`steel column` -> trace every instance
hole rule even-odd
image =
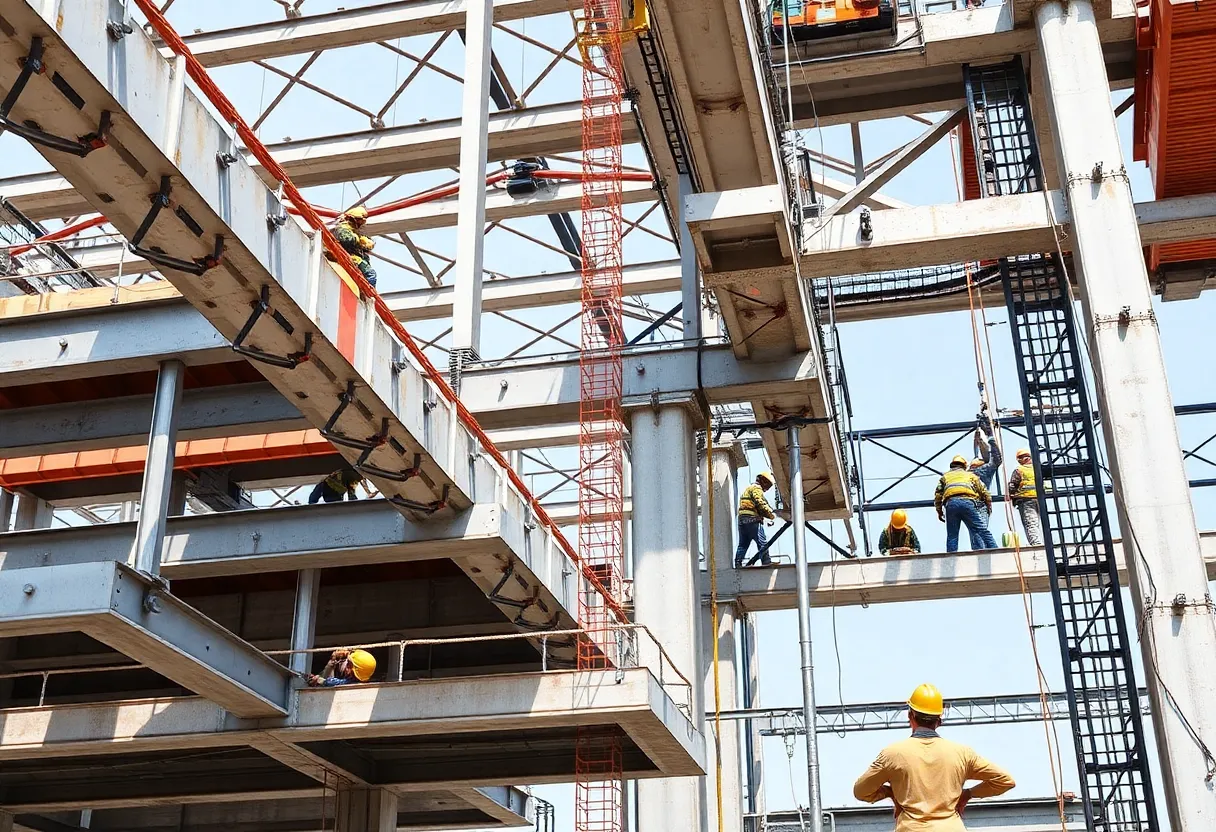
[[[763,753],[759,725],[750,719],[746,719],[744,726],[745,779],[747,788],[746,810],[749,815],[764,815],[767,810],[763,778]],[[760,708],[760,697],[758,633],[758,616],[754,613],[744,613],[740,619],[743,694],[744,706],[749,709]]]
[[[461,363],[478,355],[480,344],[486,198],[485,173],[488,150],[489,96],[492,72],[491,43],[493,20],[493,0],[476,0],[468,5],[465,30],[465,65],[462,106],[456,260],[453,281],[455,287],[453,317],[452,345],[453,379],[458,382]]]
[[[6,532],[10,530],[12,517],[16,501],[16,494],[0,487],[0,533]]]
[[[315,569],[301,569],[298,574],[295,606],[290,650],[295,651],[310,650],[314,646],[317,603],[319,594],[319,571]],[[301,652],[292,652],[289,662],[289,666],[293,673],[304,674],[311,672],[312,654]]]
[[[693,403],[692,397],[682,396],[631,408],[632,459],[634,595],[636,621],[649,627],[687,678],[695,679],[699,664],[699,604],[696,493],[697,460]],[[672,818],[681,818],[690,830],[701,828],[703,817],[703,778],[681,778],[638,782],[638,832],[665,832],[671,828]],[[703,730],[704,698],[699,685],[693,685],[692,710],[698,730]],[[656,650],[643,639],[639,647],[642,660],[657,673],[660,659]]]
[[[681,269],[681,295],[682,301],[681,314],[683,326],[683,339],[689,341],[700,339],[702,330],[700,292],[700,275],[696,252],[691,232],[685,220],[685,197],[694,192],[690,177],[686,174],[681,174],[678,179],[679,190],[680,220],[678,224],[678,234]]]
[[[1131,596],[1136,607],[1168,814],[1174,832],[1216,829],[1216,795],[1208,782],[1216,763],[1197,740],[1216,744],[1216,709],[1212,708],[1216,679],[1216,615],[1210,595],[1182,458],[1162,351],[1132,198],[1111,106],[1108,81],[1092,4],[1088,0],[1052,1],[1035,7],[1035,20],[1046,72],[1049,111],[1072,223],[1071,245],[1082,297],[1118,511],[1128,553]]]
[[[171,494],[174,465],[178,412],[182,394],[185,365],[176,359],[161,362],[153,404],[152,420],[140,500],[140,511],[135,535],[134,564],[136,570],[155,577],[159,576],[162,549]]]
[[[28,493],[18,494],[14,525],[14,530],[22,531],[51,528],[55,509],[46,501]]]
[[[791,426],[787,430],[791,517],[794,533],[795,562],[797,586],[799,640],[801,665],[804,725],[815,725],[815,705],[812,650],[810,628],[810,601],[805,538],[805,507],[801,472],[802,468],[799,427]],[[808,790],[810,825],[812,832],[822,832],[822,814],[817,737],[812,731],[806,734]]]
[[[335,828],[335,832],[397,832],[397,794],[387,789],[377,788],[359,788],[339,788],[337,792]]]

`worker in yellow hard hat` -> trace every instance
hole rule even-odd
[[[888,526],[884,528],[880,536],[878,546],[881,555],[904,555],[921,553],[921,546],[915,531],[907,522],[907,512],[901,508],[893,511]]]
[[[1042,545],[1043,538],[1038,496],[1038,483],[1030,450],[1023,447],[1016,452],[1018,467],[1013,471],[1008,484],[1008,493],[1019,513],[1027,541],[1031,545]]]
[[[371,238],[364,236],[361,232],[369,217],[368,210],[361,205],[343,213],[338,219],[333,230],[334,235],[371,286],[376,286],[377,274],[370,264],[370,253],[375,244]]]
[[[777,517],[763,495],[775,484],[772,472],[762,472],[756,478],[755,482],[746,488],[740,498],[737,514],[738,542],[734,563],[735,569],[744,567],[743,560],[752,542],[756,543],[758,553],[746,564],[750,566],[758,557],[762,565],[771,565],[771,559],[766,549],[765,523],[771,526]]]
[[[941,693],[933,685],[923,684],[916,689],[908,701],[908,719],[912,737],[886,747],[854,785],[854,796],[871,804],[890,798],[894,804],[896,832],[966,832],[962,817],[967,803],[973,799],[1000,795],[1015,787],[1015,782],[1008,773],[981,757],[972,749],[941,737],[937,733],[944,711]],[[978,785],[966,788],[967,781],[979,781]]]
[[[339,649],[333,651],[329,660],[321,674],[308,676],[307,681],[310,687],[328,687],[367,682],[375,672],[377,663],[375,658],[370,652],[360,649]]]
[[[965,457],[957,455],[951,461],[950,467],[940,479],[935,492],[934,502],[939,519],[947,524],[947,552],[957,552],[960,525],[966,525],[976,549],[996,549],[995,539],[987,527],[987,516],[991,514],[992,500],[989,492],[976,475],[968,470],[968,461]]]

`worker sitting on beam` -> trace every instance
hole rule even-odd
[[[761,557],[761,565],[771,565],[771,559],[765,549],[766,540],[763,524],[773,525],[776,515],[763,495],[774,485],[773,475],[769,472],[763,472],[757,476],[755,482],[746,488],[740,498],[737,515],[738,536],[739,540],[735,555],[734,565],[737,569],[743,567],[743,562],[751,543],[755,542],[758,550],[763,553]]]
[[[344,468],[332,473],[321,482],[317,484],[309,496],[307,503],[311,505],[323,500],[327,503],[339,502],[345,499],[353,501],[358,499],[356,487],[365,480],[362,474],[352,468]]]
[[[861,801],[875,803],[888,798],[894,802],[895,832],[966,832],[962,819],[965,807],[971,799],[1001,795],[1015,787],[1015,781],[1008,773],[981,757],[972,749],[941,737],[937,733],[944,711],[942,695],[934,685],[924,684],[916,689],[908,701],[908,721],[912,731],[911,737],[884,748],[870,767],[854,784],[854,796]],[[979,785],[966,789],[966,781],[979,781]]]
[[[368,283],[374,287],[377,279],[377,274],[370,264],[370,253],[375,244],[374,240],[361,234],[361,230],[367,222],[369,215],[365,207],[359,206],[343,213],[339,218],[334,228],[334,236],[351,257],[352,262],[357,266]]]
[[[921,553],[921,546],[915,531],[907,522],[907,515],[905,510],[901,508],[893,511],[888,525],[881,533],[878,544],[881,555],[905,555]]]
[[[329,660],[321,674],[312,674],[307,677],[307,684],[312,687],[330,687],[367,682],[375,672],[377,662],[372,654],[363,649],[339,649],[333,651]]]
[[[990,494],[978,477],[967,469],[968,461],[962,455],[956,455],[951,462],[950,468],[940,479],[935,492],[934,502],[939,519],[947,524],[947,552],[957,552],[960,524],[966,526],[973,540],[981,544],[976,549],[996,549],[996,542],[987,526],[986,516],[991,514],[992,502]]]

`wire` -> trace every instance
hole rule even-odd
[[[706,489],[708,529],[708,567],[710,575],[710,603],[712,622],[712,660],[714,699],[715,770],[718,832],[724,832],[723,761],[722,760],[721,714],[720,650],[715,525],[716,517],[714,491],[716,481],[714,475],[712,409],[706,409]]]
[[[847,733],[845,729],[846,708],[843,696],[843,671],[837,631],[836,579],[837,563],[837,553],[834,547],[834,520],[829,520],[829,538],[832,542],[833,546],[829,547],[831,560],[830,565],[830,600],[832,635],[836,663],[838,700],[842,717],[840,731],[833,731],[839,738],[844,738]]]

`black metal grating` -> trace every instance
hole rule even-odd
[[[1156,832],[1158,828],[1135,676],[1097,450],[1097,439],[1083,371],[1071,289],[1057,254],[1031,254],[1000,261],[1019,374],[1027,430],[1041,487],[1039,496],[1059,641],[1064,664],[1070,714],[1088,828],[1094,832]],[[1004,65],[964,69],[978,167],[985,196],[1040,191],[1042,178],[1021,63],[1017,59]]]

